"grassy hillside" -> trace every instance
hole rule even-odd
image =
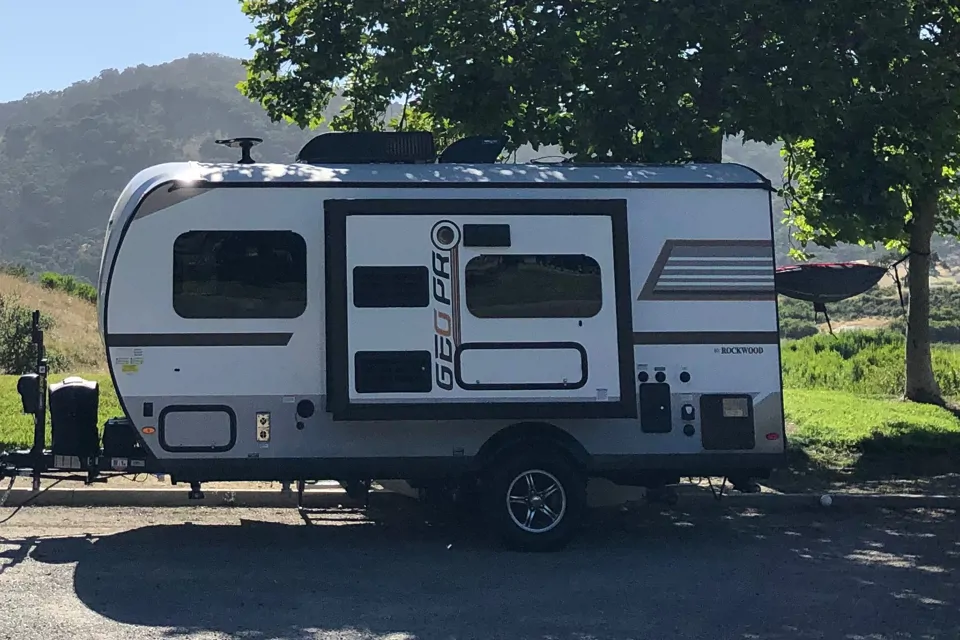
[[[50,353],[55,355],[69,369],[93,372],[106,372],[105,353],[97,328],[96,306],[85,299],[56,290],[43,288],[38,283],[0,272],[0,298],[19,304],[29,310],[39,309],[53,320],[53,326],[45,335],[45,341]]]

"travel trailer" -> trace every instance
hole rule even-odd
[[[99,328],[123,414],[98,430],[96,384],[71,377],[45,391],[45,366],[20,380],[24,411],[38,415],[35,448],[3,457],[4,474],[163,472],[198,496],[205,481],[306,481],[332,479],[361,494],[372,480],[403,480],[414,488],[459,487],[482,503],[493,527],[512,548],[559,549],[572,537],[584,506],[586,481],[592,477],[658,492],[687,476],[724,476],[744,491],[783,462],[785,450],[770,181],[737,164],[626,165],[508,164],[493,162],[504,146],[497,138],[463,140],[436,157],[430,133],[322,134],[307,144],[293,164],[254,162],[250,149],[257,139],[223,141],[243,149],[238,163],[175,162],[147,168],[130,179],[108,219],[98,282]],[[53,448],[43,449],[44,412],[50,407]]]

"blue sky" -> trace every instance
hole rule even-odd
[[[240,11],[240,1],[233,0],[0,0],[0,102],[16,100],[33,91],[62,89],[74,82],[96,76],[102,69],[158,64],[194,53],[217,53],[237,57],[248,57],[249,49],[245,39],[253,30],[251,21]]]

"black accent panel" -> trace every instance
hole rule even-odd
[[[429,269],[424,266],[358,266],[353,268],[353,305],[358,308],[419,308],[429,306]]]
[[[519,342],[505,343],[462,343],[456,352],[454,360],[454,371],[457,384],[460,388],[468,390],[497,390],[504,391],[527,390],[572,390],[584,387],[588,379],[588,359],[586,349],[577,342]],[[559,350],[564,349],[577,351],[580,357],[581,367],[581,378],[574,382],[520,383],[469,383],[462,379],[461,359],[463,352],[473,350]]]
[[[709,394],[700,397],[700,429],[703,448],[707,450],[749,450],[755,448],[755,432],[752,397],[745,394]]]
[[[169,452],[185,453],[194,452],[216,453],[229,451],[235,446],[237,438],[237,418],[233,409],[226,405],[168,405],[161,410],[158,417],[158,439],[161,448]],[[167,443],[165,435],[165,425],[166,417],[171,413],[183,413],[185,412],[206,412],[213,413],[218,412],[227,414],[230,422],[230,440],[226,445],[218,446],[188,446],[184,447],[171,445]]]
[[[463,245],[466,247],[511,247],[511,241],[510,226],[507,224],[463,224]]]
[[[292,337],[293,333],[178,333],[174,334],[107,334],[106,342],[108,348],[113,347],[206,347],[229,346],[286,346]]]
[[[154,407],[153,402],[144,402],[142,408],[142,413],[143,417],[153,417]]]
[[[430,351],[357,351],[354,356],[355,388],[358,393],[426,393],[432,391],[433,385]]]
[[[665,383],[646,383],[639,385],[639,410],[641,431],[648,433],[669,433],[672,428],[672,418],[670,385]]]
[[[747,345],[779,345],[780,338],[778,331],[728,332],[704,332],[700,331],[678,332],[665,332],[650,331],[633,333],[633,343],[639,345],[724,345],[731,344],[736,346]]]

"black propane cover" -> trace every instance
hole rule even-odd
[[[34,373],[21,375],[18,380],[17,387],[17,391],[21,398],[23,414],[36,414],[39,412],[40,396],[40,378],[38,374]]]
[[[97,456],[99,452],[98,415],[99,406],[99,389],[96,381],[89,381],[79,377],[68,377],[61,382],[50,386],[49,397],[49,409],[51,420],[53,455],[76,456],[82,459]]]
[[[112,418],[107,420],[104,425],[102,441],[103,455],[107,457],[136,457],[140,451],[134,425],[128,418]]]

